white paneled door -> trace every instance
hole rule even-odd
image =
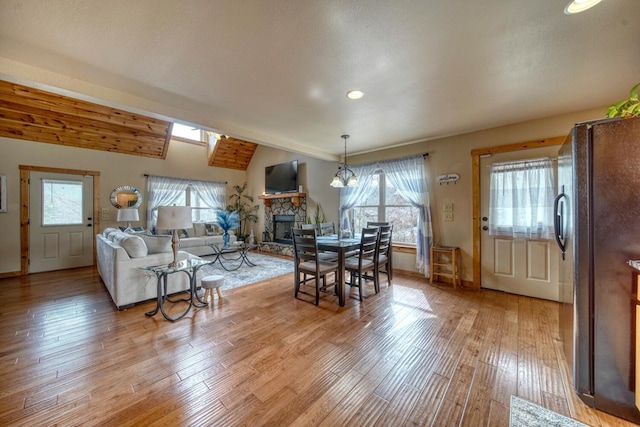
[[[29,183],[29,273],[89,266],[93,264],[93,177],[80,175],[31,171]]]
[[[548,240],[538,240],[522,238],[502,237],[493,237],[489,235],[489,188],[490,182],[491,164],[547,157],[557,158],[558,147],[543,147],[533,149],[494,154],[488,157],[484,157],[480,159],[481,178],[481,284],[483,288],[493,289],[515,294],[559,301],[559,251],[553,237]]]

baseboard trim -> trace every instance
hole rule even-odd
[[[8,272],[0,273],[0,279],[7,278],[22,276],[20,271],[14,271],[12,272]]]

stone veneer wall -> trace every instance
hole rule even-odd
[[[273,242],[263,242],[259,244],[259,251],[264,252],[290,257],[294,257],[293,250],[293,246],[285,244]]]
[[[270,207],[265,206],[265,231],[269,233],[269,241],[273,240],[273,215],[293,215],[295,218],[294,228],[299,228],[301,224],[306,223],[307,213],[307,208],[306,197],[300,197],[300,206],[297,207],[293,205],[290,197],[270,199],[271,205]]]
[[[270,199],[271,206],[265,206],[265,230],[269,235],[269,242],[262,242],[259,246],[261,251],[274,253],[287,256],[293,256],[293,246],[280,243],[270,242],[273,238],[273,215],[293,215],[295,219],[294,227],[298,228],[302,224],[306,223],[307,217],[307,206],[306,197],[299,197],[300,205],[296,207],[292,204],[291,197],[284,196],[281,198]]]

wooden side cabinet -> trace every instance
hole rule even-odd
[[[430,285],[441,277],[445,277],[450,279],[454,289],[461,285],[461,275],[460,271],[461,261],[461,252],[459,247],[432,246],[430,250]]]

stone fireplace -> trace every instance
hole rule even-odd
[[[265,203],[265,228],[261,246],[261,250],[291,256],[293,243],[291,229],[296,228],[307,222],[307,212],[306,195],[301,195],[295,198],[288,195],[283,194],[282,197],[270,197],[268,201],[270,203]]]

